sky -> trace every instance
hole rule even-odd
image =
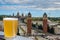
[[[32,15],[32,16],[37,17],[42,17],[45,11],[49,17],[60,17],[60,0],[0,0],[0,15],[12,15],[14,13],[16,15],[18,11],[20,14],[21,15],[23,13],[27,15],[30,11]]]

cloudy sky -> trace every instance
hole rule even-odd
[[[48,15],[48,16],[52,17],[50,16],[55,17],[60,17],[60,0],[0,0],[0,15],[5,15],[3,14],[8,15],[12,15],[13,12],[16,16],[17,11],[18,13],[19,11],[21,15],[21,13],[28,14],[26,13],[31,12],[32,16],[42,16],[45,11]]]

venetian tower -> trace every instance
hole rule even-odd
[[[43,32],[46,33],[47,33],[47,14],[45,12],[43,15]]]
[[[27,19],[27,35],[31,35],[32,27],[32,22],[31,13],[29,11]]]

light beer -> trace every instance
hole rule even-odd
[[[18,19],[16,18],[3,18],[4,28],[4,33],[5,37],[12,37],[16,36],[17,32],[18,23]]]

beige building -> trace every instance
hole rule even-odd
[[[54,30],[55,34],[60,34],[60,25],[56,25],[58,26],[54,27]]]

